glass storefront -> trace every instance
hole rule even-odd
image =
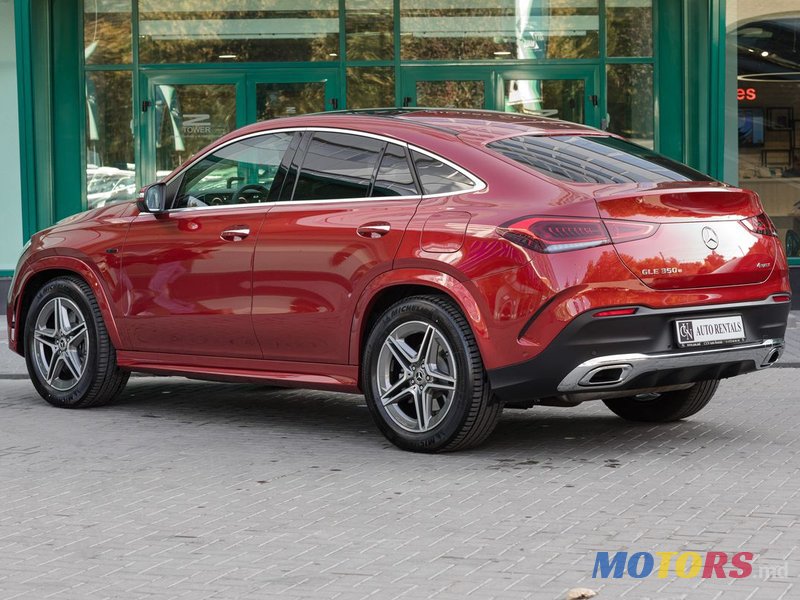
[[[346,41],[346,57],[348,61],[371,61],[392,60],[394,56],[394,4],[392,0],[349,0],[346,4],[346,19],[345,23]]]
[[[545,1],[523,0],[469,0],[465,2],[451,1],[405,0],[400,3],[401,33],[401,55],[404,60],[454,60],[491,59],[495,57],[511,57],[519,59],[569,59],[598,58],[600,50],[600,35],[599,0],[549,0]]]
[[[325,110],[325,82],[315,82],[256,83],[256,120],[260,121],[279,117],[316,112],[321,112]]]
[[[84,0],[84,56],[86,64],[124,64],[128,65],[132,63],[132,11],[131,0]]]
[[[85,79],[86,87],[86,179],[87,209],[102,206],[109,202],[125,200],[136,195],[132,98],[132,80],[130,71],[87,71]]]
[[[609,117],[608,130],[623,136],[651,149],[655,147],[654,136],[653,64],[613,64],[607,66],[608,111]]]
[[[346,71],[347,90],[346,95],[346,108],[357,109],[394,106],[395,92],[395,71],[393,67],[375,66],[368,66],[364,67],[348,67]]]
[[[227,132],[253,121],[327,110],[399,106],[482,108],[553,117],[584,123],[624,135],[652,149],[655,145],[653,0],[277,0],[267,3],[254,0],[83,0],[83,75],[85,83],[85,207],[93,207],[132,197],[137,188],[169,172],[208,143]]]
[[[800,265],[800,7],[796,1],[775,0],[769,4],[756,0],[728,0],[726,17],[728,74],[726,128],[726,180],[757,192],[776,227],[791,263]]]
[[[189,63],[307,61],[332,61],[339,56],[339,2],[335,0],[274,0],[270,2],[246,0],[138,0],[139,59],[143,63]],[[95,0],[84,0],[89,4]]]
[[[541,79],[537,80],[525,79],[510,79],[504,82],[504,108],[505,112],[529,113],[533,112],[546,116],[551,116],[570,121],[581,123],[585,122],[584,109],[584,100],[586,96],[585,83],[582,79]]]
[[[176,0],[80,0],[77,5],[40,0],[13,3],[18,58],[23,232],[26,236],[80,210],[130,198],[141,187],[161,177],[219,135],[256,121],[313,112],[390,106],[480,108],[566,119],[614,132],[728,182],[756,190],[778,228],[800,286],[800,10],[796,0],[516,0]]]
[[[455,80],[417,81],[416,86],[416,94],[417,104],[421,106],[448,106],[461,109],[478,109],[483,108],[485,95],[485,82],[481,80]]]

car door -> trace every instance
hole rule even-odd
[[[167,188],[169,210],[161,214],[141,213],[133,221],[123,252],[123,274],[127,290],[124,322],[132,350],[187,355],[202,355],[249,358],[261,358],[261,351],[252,325],[252,260],[259,229],[279,190],[273,191],[275,175],[294,134],[285,132],[275,132],[246,137],[220,147],[191,164],[185,171],[169,181]]]
[[[288,167],[280,203],[267,214],[260,233],[254,258],[253,321],[265,358],[275,360],[347,364],[350,332],[355,305],[366,284],[380,273],[389,270],[406,228],[421,199],[404,145],[361,134],[326,131],[306,132],[295,158]]]

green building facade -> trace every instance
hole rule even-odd
[[[34,232],[78,211],[126,199],[224,133],[254,121],[306,112],[382,106],[432,106],[493,109],[554,116],[614,131],[726,181],[758,191],[800,273],[800,8],[792,0],[377,0],[0,0],[0,122],[6,124],[0,142],[0,172],[4,218],[0,222],[0,276],[10,276],[22,244]]]

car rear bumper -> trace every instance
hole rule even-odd
[[[508,403],[531,402],[541,399],[568,395],[573,398],[609,397],[609,393],[682,385],[704,380],[727,378],[768,367],[778,360],[783,350],[786,325],[790,306],[788,302],[776,302],[770,298],[765,301],[673,309],[653,309],[638,307],[635,315],[595,318],[596,309],[578,316],[535,358],[522,363],[489,371],[489,378],[496,397]],[[741,314],[745,329],[746,339],[734,345],[677,348],[674,321],[689,318],[701,318]]]
[[[720,378],[714,376],[714,372],[722,372],[737,364],[740,372],[767,368],[779,359],[784,347],[783,339],[770,339],[757,343],[737,346],[676,353],[643,354],[638,353],[604,356],[585,361],[573,369],[559,384],[557,389],[558,393],[576,393],[625,389],[627,382],[636,381],[638,387],[668,386],[686,381],[675,381],[679,376],[678,371],[687,371],[706,374],[703,379]]]

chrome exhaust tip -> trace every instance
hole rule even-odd
[[[775,348],[769,352],[760,367],[768,367],[772,365],[780,358],[781,354],[781,349]]]
[[[633,370],[631,364],[618,364],[606,365],[594,369],[585,374],[579,382],[579,386],[610,386],[622,384]]]

